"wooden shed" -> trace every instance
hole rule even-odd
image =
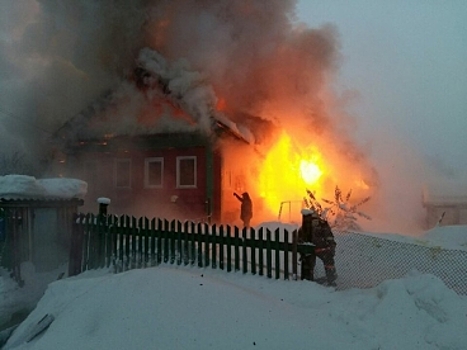
[[[21,284],[21,264],[28,261],[33,263],[37,272],[51,271],[68,262],[70,244],[71,230],[73,215],[77,213],[78,209],[84,202],[80,199],[35,198],[21,199],[8,199],[0,198],[0,223],[2,232],[1,237],[3,243],[1,261],[1,265],[11,271],[11,275]]]
[[[46,272],[53,271],[62,266],[66,267],[68,260],[73,217],[78,211],[78,207],[83,206],[87,185],[83,180],[59,178],[39,179],[25,175],[6,175],[0,177],[0,265],[10,271],[12,276],[22,285],[21,265],[26,262],[32,263],[36,272]]]

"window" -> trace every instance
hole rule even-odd
[[[197,160],[195,156],[191,156],[187,157],[177,157],[176,170],[176,176],[177,188],[196,188],[197,184],[197,175],[196,177],[197,169],[197,164],[196,160]]]
[[[145,188],[163,188],[163,179],[164,161],[162,157],[155,157],[153,158],[146,158],[145,163],[144,184]]]
[[[115,186],[121,188],[130,188],[131,186],[131,159],[115,159]]]

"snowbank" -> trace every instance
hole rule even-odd
[[[466,324],[467,298],[458,296],[434,276],[415,274],[402,279],[386,281],[375,288],[364,290],[335,291],[307,281],[301,282],[272,280],[256,276],[190,267],[175,267],[162,266],[144,270],[135,270],[115,275],[106,273],[102,276],[85,275],[52,283],[35,309],[15,331],[4,349],[113,349],[186,349],[302,349],[306,348],[359,350],[366,349],[464,349],[467,342]],[[32,330],[45,315],[52,315],[54,320],[48,329],[29,343],[24,342],[31,336]]]

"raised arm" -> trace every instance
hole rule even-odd
[[[243,198],[236,193],[234,191],[233,195],[241,202],[243,202]]]

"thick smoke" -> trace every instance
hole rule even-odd
[[[43,155],[44,148],[39,147],[61,125],[96,99],[103,91],[113,88],[134,62],[134,54],[142,45],[141,29],[145,20],[144,1],[111,1],[91,2],[87,1],[20,0],[0,2],[1,23],[0,42],[0,109],[2,124],[2,134],[11,135],[11,142],[1,148],[13,152],[31,153],[33,149],[39,151],[34,156]]]
[[[122,79],[130,75],[141,49],[147,47],[157,50],[170,62],[186,61],[190,69],[206,76],[231,118],[246,113],[277,121],[287,118],[297,110],[306,111],[310,119],[325,125],[330,121],[322,117],[322,107],[318,94],[322,90],[325,78],[337,64],[336,35],[332,28],[313,29],[297,26],[294,20],[295,1],[276,0],[272,1],[193,1],[187,0],[165,1],[137,1],[109,0],[97,2],[82,1],[64,2],[53,0],[24,0],[2,5],[2,16],[8,16],[2,29],[2,55],[0,59],[2,78],[2,110],[18,119],[10,124],[10,131],[19,131],[18,139],[29,139],[28,135],[37,135],[38,127],[42,130],[39,134],[55,131],[62,123],[78,113],[105,91],[116,88]],[[204,92],[203,98],[214,99]],[[189,98],[200,98],[195,93]]]

